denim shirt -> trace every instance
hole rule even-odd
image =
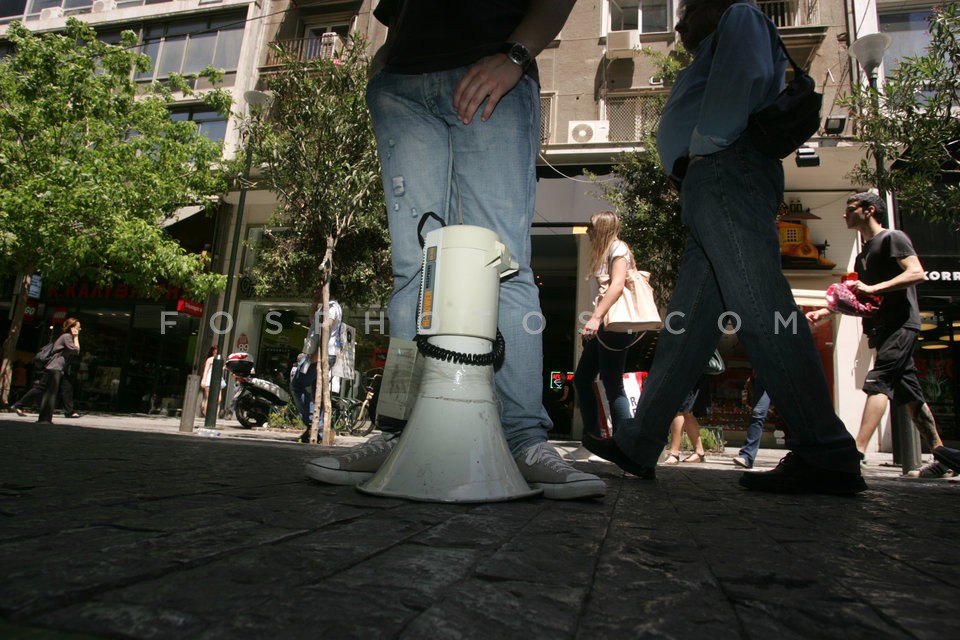
[[[709,155],[732,145],[745,130],[749,115],[772,103],[783,88],[787,61],[778,41],[779,35],[773,24],[763,13],[747,4],[738,3],[731,6],[722,15],[715,32],[703,39],[697,47],[693,62],[679,74],[662,113],[657,134],[657,144],[664,170],[669,174],[677,159],[690,155]],[[714,38],[719,38],[714,48]]]

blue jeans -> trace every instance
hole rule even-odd
[[[689,230],[679,276],[658,341],[656,353],[634,418],[613,431],[618,446],[638,464],[654,467],[668,435],[670,423],[688,390],[693,387],[718,341],[725,319],[732,320],[752,364],[789,428],[787,447],[809,464],[836,471],[859,473],[859,457],[852,437],[836,415],[822,366],[805,318],[796,305],[782,270],[775,219],[783,194],[783,171],[781,163],[763,156],[743,137],[730,147],[690,163],[681,191],[682,220]]]
[[[739,451],[739,455],[745,459],[752,466],[756,458],[759,448],[764,426],[771,402],[769,396],[765,390],[758,385],[754,388],[761,393],[756,401],[752,409],[751,420],[747,428],[745,440],[743,445]]]
[[[584,341],[582,353],[575,372],[574,381],[579,403],[584,432],[600,437],[599,406],[593,387],[598,372],[610,410],[613,423],[618,424],[632,416],[631,407],[624,390],[623,377],[628,346],[637,340],[637,334],[606,332],[601,328],[599,338]],[[601,345],[599,339],[609,346],[619,350],[611,350]]]
[[[434,212],[448,224],[464,223],[494,230],[519,265],[519,273],[500,282],[498,326],[506,342],[505,359],[494,376],[504,433],[513,455],[546,439],[551,422],[542,403],[542,340],[543,318],[530,264],[531,250],[530,233],[535,201],[535,162],[539,147],[539,87],[526,75],[499,103],[487,123],[475,117],[469,126],[460,122],[452,105],[453,89],[468,67],[414,76],[382,72],[371,78],[366,92],[379,152],[392,247],[393,291],[387,305],[391,336],[411,341],[417,333],[416,320],[422,257],[417,227],[423,213]],[[436,226],[426,225],[423,234]]]
[[[302,421],[308,428],[311,423],[313,414],[318,370],[318,362],[309,363],[307,370],[303,372],[298,368],[292,377],[290,385],[292,398]],[[336,356],[328,356],[328,363],[331,368],[336,360]],[[323,419],[323,409],[321,405],[319,420]]]

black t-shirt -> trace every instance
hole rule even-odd
[[[855,262],[855,269],[860,280],[867,284],[875,284],[892,279],[904,271],[897,260],[917,254],[909,237],[900,230],[884,230],[865,243]],[[907,288],[883,294],[879,311],[876,317],[863,319],[864,331],[869,334],[876,329],[883,333],[889,333],[902,327],[920,329],[920,319],[915,285]]]
[[[374,12],[375,17],[390,28],[389,42],[390,48],[385,61],[385,70],[393,73],[414,74],[442,71],[472,64],[481,58],[502,51],[510,35],[526,14],[530,0],[484,0],[480,2],[473,0],[381,0]],[[532,63],[526,72],[530,73],[536,67]]]

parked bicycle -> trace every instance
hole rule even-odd
[[[383,371],[382,367],[368,370],[363,376],[363,383],[364,395],[363,399],[349,395],[332,395],[333,426],[336,432],[362,436],[369,434],[376,427],[376,407]]]

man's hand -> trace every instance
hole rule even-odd
[[[806,313],[805,316],[808,322],[812,325],[831,314],[830,310],[826,308],[821,308]]]
[[[523,72],[519,67],[511,62],[505,54],[495,54],[481,59],[471,67],[455,88],[453,99],[453,105],[457,112],[458,119],[465,124],[470,124],[474,115],[482,102],[489,97],[480,118],[484,122],[489,119],[501,98],[517,84]]]
[[[875,285],[869,285],[859,280],[853,280],[846,283],[850,289],[854,292],[861,292],[871,294],[876,292],[879,286]]]

